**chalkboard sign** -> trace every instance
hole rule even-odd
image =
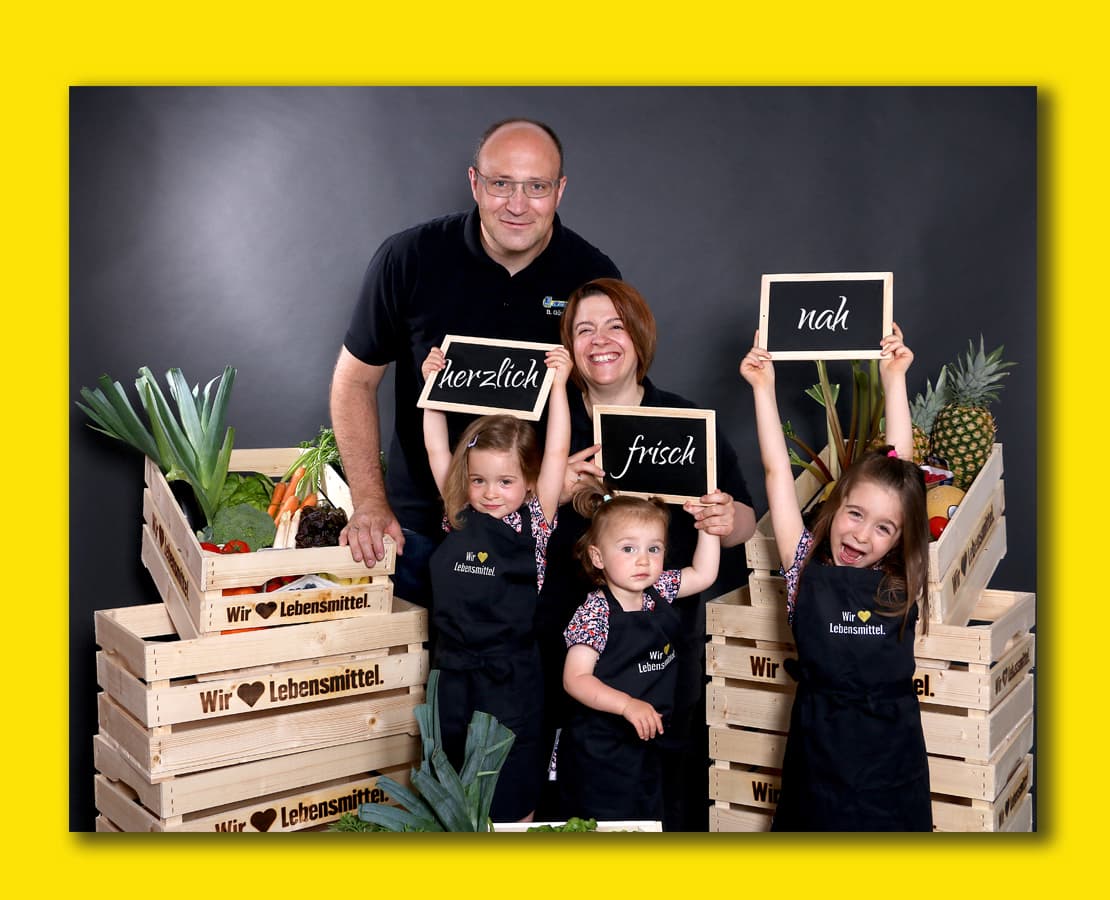
[[[715,410],[598,405],[593,408],[594,441],[602,446],[594,461],[605,470],[607,482],[619,493],[647,497],[655,496],[671,504],[698,499],[716,488],[716,455]]]
[[[447,335],[441,346],[446,358],[445,368],[429,377],[418,400],[418,407],[444,411],[483,414],[512,413],[523,420],[539,420],[554,377],[554,370],[547,367],[545,361],[546,352],[556,346],[551,344]]]
[[[879,359],[881,339],[891,332],[893,280],[892,272],[858,273],[766,274],[762,276],[759,329],[761,347],[769,351],[773,359]]]

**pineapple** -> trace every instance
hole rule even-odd
[[[940,411],[935,420],[932,432],[932,452],[945,460],[954,474],[954,485],[966,491],[987,460],[993,444],[996,428],[994,419],[986,406],[997,398],[1007,369],[1016,363],[1002,360],[1003,346],[985,355],[982,336],[977,354],[971,341],[966,356],[951,365],[950,376],[951,402]]]
[[[930,452],[930,440],[935,421],[942,408],[947,405],[950,399],[950,392],[947,380],[947,366],[942,366],[935,388],[927,378],[925,394],[918,393],[910,405],[913,439],[913,462],[921,466]]]

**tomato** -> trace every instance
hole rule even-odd
[[[225,554],[234,553],[247,553],[251,552],[247,543],[241,540],[230,540],[224,543],[223,548],[221,552]]]
[[[203,550],[216,553],[220,553],[222,552],[221,548],[217,545],[213,543],[207,542],[202,542],[200,545]]]

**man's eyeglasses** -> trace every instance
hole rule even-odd
[[[525,181],[516,181],[500,178],[489,178],[476,169],[475,173],[482,182],[487,193],[491,196],[502,198],[508,198],[514,195],[518,186],[523,190],[525,196],[530,199],[542,199],[551,196],[559,182],[537,179],[533,179]]]

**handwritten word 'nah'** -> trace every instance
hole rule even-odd
[[[800,307],[800,316],[797,329],[802,330],[803,326],[811,330],[827,329],[834,332],[839,326],[842,330],[847,330],[847,318],[850,311],[846,309],[847,297],[841,294],[839,309],[835,312],[830,309],[820,310],[808,310]]]

